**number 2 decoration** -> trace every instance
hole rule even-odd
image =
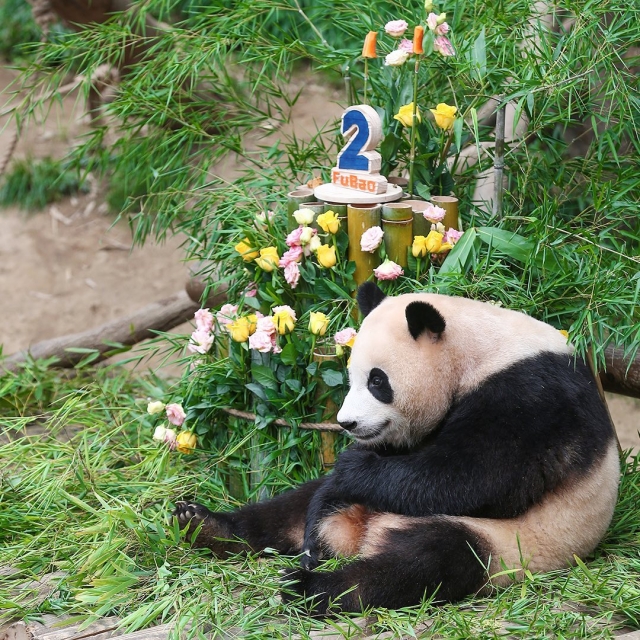
[[[339,153],[337,159],[337,168],[344,171],[361,171],[369,173],[379,173],[381,166],[381,155],[374,150],[382,140],[382,127],[381,120],[377,112],[370,105],[355,105],[346,109],[342,117],[341,133],[348,141]]]

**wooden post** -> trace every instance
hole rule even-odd
[[[413,211],[411,205],[404,203],[390,203],[382,206],[382,224],[384,232],[384,240],[386,253],[388,258],[402,267],[406,268],[408,264],[407,252],[413,241]]]
[[[331,467],[335,464],[336,457],[335,452],[336,433],[323,431],[321,434],[321,462],[324,469]],[[313,355],[313,360],[321,367],[322,363],[328,361],[336,361],[337,357],[333,346],[316,345]],[[332,399],[327,397],[321,416],[321,421],[334,421],[337,414],[338,408]],[[318,400],[327,393],[327,387],[321,382],[319,382],[316,394],[316,399]]]
[[[417,200],[414,199],[410,200],[403,200],[402,202],[411,206],[413,214],[413,236],[427,236],[431,229],[431,223],[425,219],[423,213],[429,203],[423,200]]]
[[[363,284],[372,274],[373,270],[381,263],[378,253],[362,252],[360,244],[361,236],[368,228],[381,225],[381,207],[378,203],[374,205],[366,204],[352,204],[347,206],[348,230],[349,241],[348,250],[348,259],[356,263],[356,269],[354,273],[354,279],[357,285]]]

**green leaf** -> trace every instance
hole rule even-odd
[[[293,343],[289,343],[285,345],[280,354],[281,360],[284,364],[292,366],[296,364],[297,358],[297,350]]]
[[[322,379],[328,387],[334,387],[342,385],[344,382],[344,374],[342,371],[330,370],[323,370],[321,374]]]
[[[473,64],[472,71],[472,75],[476,77],[477,80],[482,80],[486,74],[487,69],[486,56],[486,46],[485,27],[483,26],[479,36],[475,41],[471,55]]]
[[[265,387],[274,389],[277,388],[277,383],[275,375],[272,369],[265,365],[252,364],[251,371],[252,378],[257,382]]]
[[[459,152],[461,148],[462,132],[464,123],[464,119],[461,117],[455,118],[453,130],[454,136],[454,140],[457,151]]]
[[[533,262],[537,267],[542,268],[556,270],[558,267],[558,260],[554,253],[540,253],[533,255],[536,245],[533,241],[513,232],[493,227],[479,227],[477,231],[478,236],[482,241],[506,255],[520,262],[525,263]]]
[[[476,258],[476,251],[478,236],[477,230],[473,228],[466,230],[460,239],[449,253],[438,271],[438,275],[441,276],[466,273],[474,263]]]

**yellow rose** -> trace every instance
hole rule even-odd
[[[436,231],[431,231],[428,235],[425,240],[425,244],[426,248],[429,253],[437,253],[442,245],[443,238],[443,234]]]
[[[242,317],[225,326],[233,341],[241,343],[245,342],[249,339],[250,331],[250,321],[246,317]]]
[[[445,253],[449,251],[453,248],[453,245],[447,242],[443,242],[438,251],[438,253]]]
[[[316,255],[319,263],[322,267],[329,268],[333,267],[337,261],[336,256],[336,252],[335,247],[324,244],[317,248]]]
[[[278,267],[278,264],[280,259],[276,247],[266,247],[259,252],[260,257],[255,260],[256,264],[265,272],[271,272]]]
[[[309,329],[311,333],[315,335],[324,336],[327,330],[329,322],[329,318],[323,313],[319,312],[311,312],[310,314]]]
[[[257,326],[258,318],[256,314],[249,314],[246,318],[249,324],[249,334],[252,335],[256,332],[257,328]]]
[[[319,215],[316,220],[318,224],[324,231],[332,234],[336,234],[340,227],[340,221],[338,218],[336,213],[331,210]]]
[[[251,247],[249,239],[245,238],[244,240],[240,242],[234,247],[237,252],[241,255],[244,261],[249,262],[253,260],[259,256],[259,252]]]
[[[422,236],[415,236],[412,247],[412,254],[415,258],[424,257],[426,256],[428,252],[426,244],[426,237]]]
[[[186,454],[192,454],[196,447],[197,439],[195,434],[189,431],[182,431],[177,435],[176,442],[176,447],[179,452]]]
[[[404,127],[413,127],[413,109],[414,103],[412,102],[408,104],[401,107],[396,115],[394,115],[394,119],[400,121]],[[421,117],[418,109],[416,112],[416,118],[418,122],[421,122]]]
[[[295,312],[289,306],[283,305],[282,306],[274,307],[273,311],[272,320],[277,330],[280,335],[293,331],[296,320]]]
[[[444,103],[439,103],[435,109],[430,109],[434,116],[436,124],[440,129],[447,130],[453,126],[455,119],[455,115],[458,109],[454,106],[450,106]]]

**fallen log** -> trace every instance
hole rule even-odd
[[[625,357],[622,349],[610,346],[605,348],[605,356],[606,370],[598,373],[604,390],[612,393],[640,398],[640,353],[631,361]]]
[[[206,286],[199,278],[194,276],[187,283],[187,292],[180,292],[168,298],[151,304],[136,313],[115,320],[85,332],[73,334],[40,342],[9,357],[0,364],[6,371],[12,371],[29,357],[36,359],[58,358],[57,367],[73,367],[87,355],[86,349],[96,350],[100,355],[94,362],[104,359],[113,348],[113,342],[129,346],[153,337],[157,331],[168,331],[192,318],[196,310],[201,306],[199,302]],[[598,373],[604,391],[640,399],[640,354],[631,362],[625,357],[622,349],[609,346],[605,350],[606,370]],[[218,290],[209,293],[205,306],[215,307],[227,300],[226,286],[220,286]],[[69,351],[69,349],[83,349],[83,352]]]
[[[130,315],[122,317],[85,332],[71,334],[39,342],[26,349],[9,356],[0,366],[8,371],[12,371],[28,358],[39,359],[57,358],[56,367],[73,367],[89,354],[86,350],[92,350],[100,354],[93,361],[94,363],[109,356],[114,349],[113,343],[130,346],[155,336],[157,332],[168,331],[192,318],[200,304],[192,300],[185,291],[181,291],[170,297],[153,303]],[[212,306],[222,303],[226,298],[226,288],[221,288],[215,293],[210,295],[207,302]],[[81,348],[82,352],[74,351]]]

